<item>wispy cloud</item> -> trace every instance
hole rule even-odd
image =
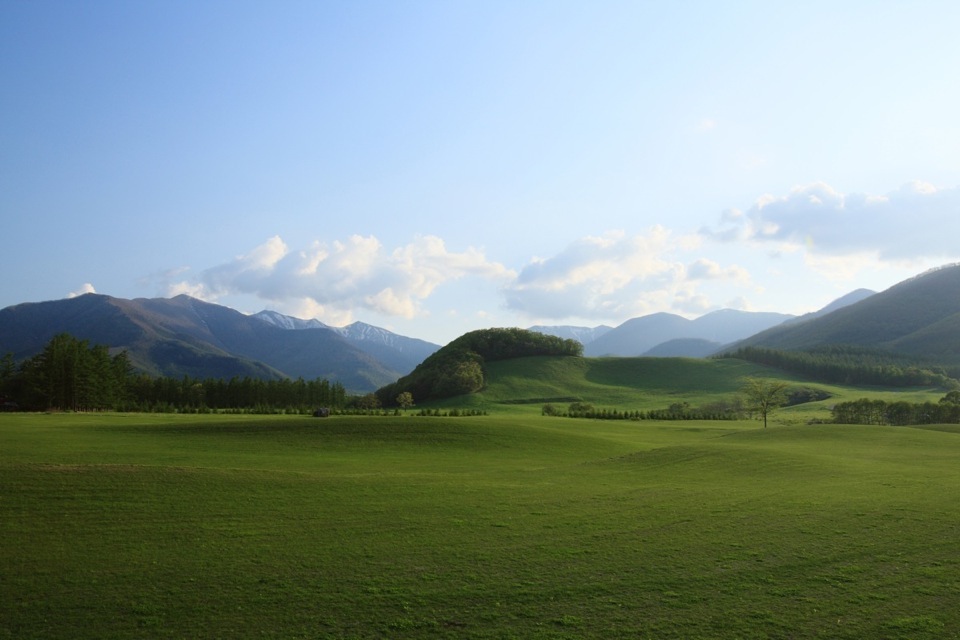
[[[762,243],[777,243],[805,249],[809,254],[821,258],[871,254],[881,261],[901,261],[952,258],[960,255],[960,249],[949,230],[955,228],[960,208],[960,188],[940,189],[923,182],[912,182],[886,195],[844,194],[822,182],[795,188],[787,195],[778,197],[767,195],[760,198],[746,211],[731,210],[724,212],[718,226],[701,229],[703,235],[722,242],[742,241]]]
[[[736,281],[747,283],[750,281],[750,277],[746,269],[737,265],[732,265],[725,267],[714,261],[704,258],[699,258],[687,267],[687,277],[691,280],[725,280]]]
[[[499,281],[512,278],[515,274],[500,264],[487,260],[482,251],[472,248],[459,252],[449,251],[441,239],[433,236],[418,237],[408,244],[388,251],[376,237],[354,235],[345,240],[328,243],[317,241],[304,249],[292,250],[278,235],[229,262],[205,270],[195,279],[169,283],[166,294],[187,293],[210,301],[232,294],[251,294],[261,299],[307,310],[315,317],[343,320],[356,310],[368,310],[382,315],[410,318],[423,313],[422,303],[441,284],[467,276],[476,276]]]

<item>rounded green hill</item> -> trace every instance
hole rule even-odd
[[[375,393],[384,406],[393,406],[399,393],[409,392],[416,401],[434,400],[476,392],[483,388],[485,383],[484,365],[488,362],[533,356],[583,356],[583,345],[576,341],[516,328],[495,328],[469,332],[451,342],[424,360],[413,372],[394,383],[383,387]]]

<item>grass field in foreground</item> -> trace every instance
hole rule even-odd
[[[0,638],[230,638],[336,638],[950,638],[960,636],[960,433],[953,427],[920,429],[821,425],[760,428],[756,422],[596,422],[517,414],[462,418],[344,418],[82,415],[0,415]]]

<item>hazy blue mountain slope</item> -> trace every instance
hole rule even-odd
[[[794,318],[792,315],[770,312],[751,312],[739,310],[723,309],[706,314],[691,321],[691,330],[689,336],[680,336],[706,340],[721,344],[739,340]]]
[[[786,314],[729,310],[719,310],[692,320],[673,314],[658,313],[631,319],[605,333],[600,337],[584,346],[587,356],[637,356],[646,354],[659,345],[677,340],[699,340],[716,343],[717,347],[749,336],[793,317]],[[662,353],[674,356],[672,347],[665,347]],[[698,348],[694,350],[699,353],[702,349]]]
[[[953,265],[922,274],[852,304],[804,322],[786,324],[760,333],[741,342],[737,346],[761,346],[779,349],[803,349],[826,345],[848,344],[884,349],[909,354],[950,356],[960,353],[960,324],[956,317],[960,312],[960,267]]]
[[[723,344],[699,338],[678,338],[661,343],[644,353],[643,355],[649,357],[682,357],[703,358],[712,355],[722,348]]]
[[[586,356],[640,356],[658,344],[680,337],[689,337],[688,331],[691,321],[678,315],[666,313],[656,313],[650,315],[634,318],[623,323],[586,345],[584,351]]]

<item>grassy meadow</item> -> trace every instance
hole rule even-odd
[[[601,406],[656,409],[679,397],[693,402],[735,389],[731,370],[653,374],[638,367],[617,378],[600,359],[576,374],[549,359],[494,371],[488,392],[469,401],[490,408],[490,415],[466,417],[354,417],[0,414],[0,638],[948,638],[960,636],[960,431],[954,426],[927,428],[805,425],[804,416],[826,410],[797,407],[779,412],[767,430],[757,422],[594,421],[541,417],[535,398],[580,396]],[[547,382],[543,367],[553,367],[559,384]],[[871,390],[837,390],[857,398]]]

